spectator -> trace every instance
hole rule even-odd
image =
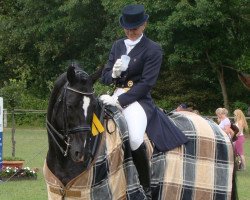
[[[179,105],[176,109],[176,111],[187,111],[188,107],[187,104],[183,103]]]
[[[197,110],[193,110],[193,113],[200,115],[200,112]]]
[[[236,109],[234,112],[234,116],[235,124],[238,128],[239,129],[239,133],[237,135],[237,139],[234,143],[235,150],[236,154],[240,156],[242,164],[241,165],[241,169],[244,170],[246,169],[246,163],[244,153],[244,141],[245,143],[244,131],[248,132],[248,125],[244,114],[240,109]]]
[[[234,133],[233,130],[229,127],[231,127],[231,123],[228,117],[227,118],[228,112],[229,111],[225,108],[217,108],[215,112],[217,116],[218,124],[219,122],[219,126],[231,139]]]
[[[193,112],[193,107],[192,103],[183,103],[181,104],[177,107],[175,111],[186,111]]]

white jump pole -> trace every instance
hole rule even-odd
[[[2,170],[2,162],[3,156],[2,158],[3,153],[2,155],[3,145],[3,99],[4,98],[0,97],[0,170]]]

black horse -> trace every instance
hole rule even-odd
[[[124,117],[117,108],[110,106],[105,109],[94,95],[93,83],[97,78],[100,71],[90,76],[82,70],[71,65],[66,72],[58,78],[51,95],[47,115],[47,125],[49,148],[44,168],[44,172],[48,193],[48,199],[89,199],[93,200],[106,199],[136,199],[140,200],[147,199],[140,185],[137,172],[133,162],[128,139],[128,131]],[[158,152],[146,136],[145,141],[151,165],[151,186],[153,199],[219,199],[236,199],[236,192],[233,147],[227,135],[212,121],[190,112],[174,112],[169,117],[186,135],[189,139],[188,143],[168,152]],[[104,133],[101,124],[105,124]]]
[[[62,74],[57,80],[51,95],[47,115],[47,125],[49,148],[46,160],[49,168],[54,175],[65,185],[74,178],[86,169],[92,161],[96,150],[96,148],[92,149],[98,145],[101,135],[95,138],[91,133],[91,125],[94,111],[96,110],[96,114],[100,116],[100,109],[98,109],[99,104],[94,96],[92,77],[91,77],[85,72],[72,66],[69,66],[67,73]]]

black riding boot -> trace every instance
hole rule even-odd
[[[141,184],[147,197],[147,199],[151,200],[152,199],[150,181],[150,168],[149,161],[147,156],[146,147],[144,143],[142,143],[139,148],[132,152],[133,161],[135,165],[138,172],[140,184]]]

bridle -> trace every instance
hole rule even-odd
[[[68,127],[67,113],[66,98],[67,95],[66,94],[68,90],[72,91],[76,93],[80,94],[84,96],[91,96],[94,94],[94,90],[91,92],[83,92],[73,88],[69,87],[67,82],[65,85],[63,95],[62,97],[63,101],[63,111],[64,129],[60,131],[64,133],[62,134],[57,130],[56,130],[50,122],[46,118],[46,124],[47,130],[53,140],[60,150],[64,156],[65,158],[68,154],[68,151],[71,145],[70,144],[70,139],[69,135],[72,134],[79,133],[77,132],[82,132],[91,131],[91,126],[89,125],[78,126],[70,129]],[[55,135],[66,144],[66,149],[64,150],[55,137]],[[59,101],[57,102],[60,102],[60,98],[59,96]]]

